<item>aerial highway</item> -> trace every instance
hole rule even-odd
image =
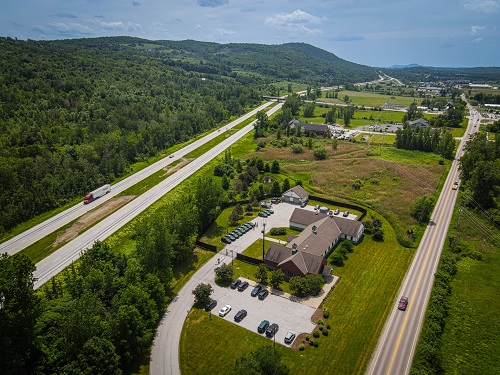
[[[462,149],[469,135],[478,131],[481,116],[472,106],[468,105],[470,113],[469,123],[464,136],[458,148],[457,157],[453,162],[442,191],[436,205],[429,223],[409,269],[404,279],[398,295],[398,299],[394,301],[394,305],[386,322],[375,351],[372,357],[367,370],[367,375],[398,375],[409,374],[413,358],[433,284],[435,274],[446,237],[456,201],[458,190],[452,189],[454,182],[459,180],[458,159],[462,153]],[[398,310],[397,303],[401,296],[408,297],[408,304],[405,311]]]
[[[29,246],[51,233],[76,219],[139,182],[185,156],[194,150],[256,114],[258,111],[263,110],[274,103],[271,102],[266,102],[266,103],[251,111],[227,125],[193,142],[181,149],[175,152],[172,157],[166,157],[124,179],[113,185],[110,193],[96,200],[90,204],[86,205],[82,203],[77,204],[33,227],[0,244],[0,254],[5,252],[11,255],[16,253]]]
[[[34,288],[38,288],[54,276],[80,257],[81,250],[90,248],[95,241],[103,241],[125,225],[159,199],[209,162],[215,158],[222,152],[244,136],[253,130],[254,121],[237,132],[230,136],[202,155],[152,188],[110,215],[79,236],[36,264],[36,270],[33,274],[36,279]],[[268,117],[283,107],[281,102],[267,112]]]

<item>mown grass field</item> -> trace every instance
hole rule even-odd
[[[347,374],[362,373],[366,367],[376,344],[390,307],[395,303],[397,290],[415,251],[403,248],[397,243],[394,231],[384,222],[386,237],[385,242],[375,242],[369,237],[365,237],[362,243],[354,248],[354,252],[350,254],[343,267],[335,267],[333,273],[341,277],[340,282],[324,302],[324,306],[329,307],[332,314],[326,321],[331,327],[329,336],[318,338],[319,348],[308,347],[302,352],[296,351],[277,345],[283,356],[284,362],[289,366],[292,374],[329,374],[334,369],[334,374]],[[192,310],[187,319],[182,333],[180,355],[181,370],[183,374],[198,374],[230,372],[236,360],[261,345],[269,345],[269,341],[256,333],[248,331],[234,324],[215,317],[210,321],[207,314],[199,310]],[[208,359],[205,353],[209,345],[211,354]],[[241,262],[235,262],[235,267],[241,267]],[[243,269],[241,273],[252,272]]]

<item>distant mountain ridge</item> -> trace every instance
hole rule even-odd
[[[41,43],[64,45],[70,47],[96,48],[107,50],[125,50],[151,57],[163,59],[166,64],[178,66],[188,71],[194,71],[205,73],[228,75],[248,82],[258,80],[262,83],[270,83],[278,81],[287,81],[298,82],[321,86],[341,85],[347,82],[351,83],[369,81],[379,77],[375,68],[350,62],[320,48],[304,43],[289,43],[278,45],[271,45],[244,43],[235,43],[223,44],[190,40],[177,41],[161,40],[154,41],[132,37],[102,37],[95,38],[49,41]]]

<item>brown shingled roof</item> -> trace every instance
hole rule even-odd
[[[292,188],[284,193],[283,193],[284,195],[289,192],[292,191],[296,193],[301,199],[304,199],[308,197],[309,195],[309,194],[302,186],[298,185],[297,185]]]

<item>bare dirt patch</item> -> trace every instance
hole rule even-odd
[[[168,175],[173,173],[177,171],[187,164],[194,160],[193,158],[190,158],[186,159],[182,159],[182,161],[173,167],[166,169],[166,174]]]
[[[109,214],[132,200],[136,196],[118,196],[120,197],[115,197],[93,210],[80,217],[72,226],[65,230],[62,234],[58,235],[52,246],[55,247],[68,242],[77,237],[79,233],[91,226]]]

